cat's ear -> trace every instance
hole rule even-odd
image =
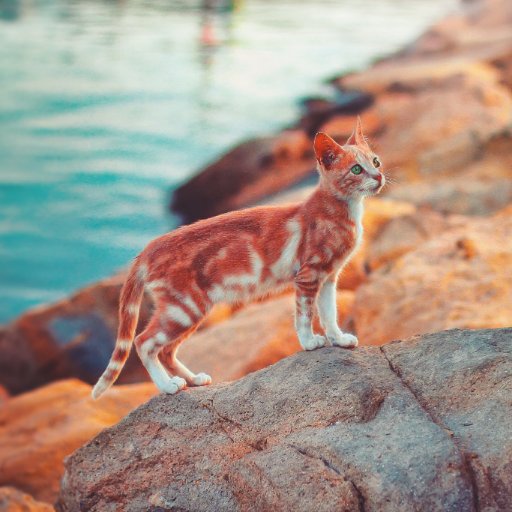
[[[354,130],[350,137],[348,139],[346,145],[351,145],[368,146],[362,130],[362,123],[360,117],[358,116]]]
[[[315,137],[314,142],[314,149],[317,160],[326,170],[330,169],[332,165],[336,160],[344,155],[344,151],[340,145],[336,143],[333,139],[323,132],[318,132]]]

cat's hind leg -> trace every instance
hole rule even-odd
[[[194,301],[190,295],[186,295],[180,300],[174,300],[165,306],[160,321],[166,325],[166,332],[169,333],[169,341],[163,348],[160,356],[162,361],[171,374],[176,375],[184,379],[189,386],[201,386],[210,384],[212,381],[211,377],[205,373],[196,374],[184,365],[177,357],[177,352],[179,347],[198,327],[208,312],[211,308],[211,303],[203,298],[199,300]]]
[[[163,358],[166,365],[172,373],[174,373],[185,379],[189,386],[202,386],[211,384],[212,378],[206,373],[200,373],[196,374],[189,369],[177,358],[177,353],[180,343],[191,333],[186,333],[188,335],[179,340],[176,340],[164,348],[163,353]]]
[[[145,330],[135,338],[135,346],[142,362],[154,383],[161,392],[169,394],[173,394],[186,387],[186,381],[182,378],[178,376],[171,377],[162,364],[158,356],[164,345],[168,344],[168,338],[162,327],[158,317],[154,316]]]

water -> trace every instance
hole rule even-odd
[[[31,306],[61,298],[76,288],[113,273],[134,257],[151,238],[177,225],[166,210],[169,191],[234,143],[251,136],[272,132],[294,120],[298,113],[297,98],[324,90],[323,80],[342,71],[362,68],[375,58],[403,46],[448,9],[446,0],[321,0],[316,2],[256,0],[234,3],[234,9],[203,10],[198,2],[167,0],[0,0],[0,322],[11,318]]]

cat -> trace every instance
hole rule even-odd
[[[193,332],[216,302],[237,303],[260,297],[293,284],[296,292],[295,328],[302,349],[311,350],[328,345],[350,348],[357,346],[358,340],[354,335],[342,332],[337,324],[336,299],[336,282],[339,273],[360,244],[362,235],[363,197],[379,193],[385,184],[379,158],[372,152],[363,134],[360,119],[344,147],[325,134],[318,133],[313,142],[320,179],[317,187],[310,197],[300,204],[280,206],[263,206],[231,212],[181,227],[150,242],[134,261],[122,290],[120,300],[118,337],[114,351],[107,368],[93,389],[92,396],[97,399],[116,380],[130,352],[142,297],[145,291],[150,293],[155,304],[154,312],[146,328],[134,340],[138,355],[158,389],[164,393],[173,394],[187,386],[199,386],[211,384],[211,377],[204,373],[193,374],[176,356],[179,345]],[[315,305],[325,335],[315,334],[311,328]],[[165,348],[167,370],[159,359],[159,353]]]

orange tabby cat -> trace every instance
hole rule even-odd
[[[316,134],[314,145],[320,177],[318,188],[304,203],[284,206],[265,206],[232,212],[179,228],[152,241],[135,260],[121,293],[118,338],[110,363],[93,390],[93,397],[97,398],[116,380],[129,354],[138,318],[139,307],[144,291],[150,292],[156,305],[153,316],[143,332],[136,337],[134,342],[141,360],[158,389],[165,393],[176,393],[187,385],[199,386],[211,383],[211,377],[203,373],[194,374],[175,357],[179,345],[193,332],[214,304],[220,302],[237,303],[258,297],[293,283],[296,291],[296,330],[301,346],[307,351],[330,344],[342,347],[355,347],[359,341],[354,335],[342,332],[337,325],[336,302],[336,283],[339,272],[360,244],[362,233],[363,197],[379,193],[385,182],[378,159],[366,143],[359,120],[355,130],[343,148],[323,132]],[[314,333],[312,329],[313,309],[316,305],[325,336]],[[159,352],[164,348],[169,356],[167,369],[160,363]]]

